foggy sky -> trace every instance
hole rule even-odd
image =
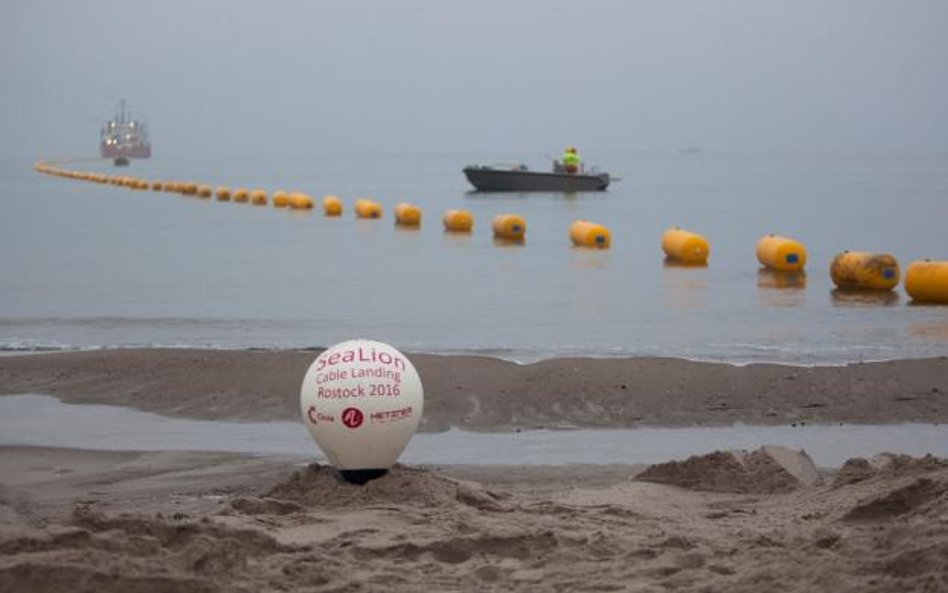
[[[573,143],[598,154],[672,150],[693,146],[725,151],[948,150],[948,3],[944,0],[737,0],[651,1],[430,0],[325,2],[3,0],[0,10],[0,157],[47,158],[96,154],[99,128],[123,96],[149,124],[156,154],[481,153],[487,156],[521,151],[530,155]]]

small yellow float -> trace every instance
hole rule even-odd
[[[831,279],[838,288],[844,290],[859,290],[890,291],[898,285],[900,278],[900,272],[898,263],[895,257],[890,254],[880,254],[852,251],[845,251],[836,256],[831,262],[830,271]]]
[[[382,217],[383,211],[381,205],[371,200],[361,198],[356,200],[354,207],[357,218],[370,218],[374,219]]]
[[[286,191],[278,190],[273,193],[272,205],[277,208],[284,208],[289,206],[290,198]]]
[[[761,264],[768,268],[780,271],[794,272],[803,270],[807,259],[806,249],[801,243],[791,238],[771,234],[761,238],[757,243],[756,252],[757,258]]]
[[[420,225],[422,212],[420,208],[416,205],[408,203],[400,203],[395,206],[394,213],[396,224],[400,226],[410,226],[415,227]]]
[[[523,217],[515,214],[499,214],[492,219],[492,229],[495,238],[511,241],[523,241],[526,233],[526,223]]]
[[[445,230],[449,232],[467,233],[472,231],[474,220],[473,216],[469,211],[461,209],[453,209],[447,211],[443,216],[442,220]]]
[[[259,206],[263,206],[267,205],[268,201],[267,194],[265,190],[261,189],[255,189],[250,192],[250,201],[252,205]]]
[[[334,195],[326,195],[323,200],[323,211],[326,216],[341,216],[343,209],[343,204],[340,198]]]
[[[611,244],[611,233],[607,228],[599,224],[584,220],[577,220],[572,223],[569,229],[569,235],[574,245],[582,247],[609,248]]]
[[[313,199],[305,193],[298,192],[289,193],[288,204],[291,209],[298,210],[302,209],[307,210],[312,209],[314,205]]]
[[[710,250],[708,242],[704,237],[696,233],[674,227],[664,232],[661,238],[661,246],[667,258],[674,261],[687,264],[702,265],[707,263]]]
[[[948,303],[948,261],[920,260],[910,264],[906,271],[904,285],[906,291],[915,302]]]
[[[249,200],[249,193],[247,189],[243,188],[236,188],[233,192],[233,201],[239,203],[247,203]]]

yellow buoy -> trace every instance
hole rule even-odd
[[[267,195],[265,191],[261,189],[255,189],[250,192],[250,201],[252,205],[261,206],[266,205],[268,201]]]
[[[290,198],[288,194],[281,190],[277,190],[279,191],[274,192],[272,202],[273,206],[277,208],[281,208],[289,206]]]
[[[236,188],[233,192],[232,196],[234,202],[241,203],[247,203],[249,200],[249,193],[247,189],[243,188]]]
[[[371,200],[365,199],[357,199],[354,206],[356,215],[359,218],[381,218],[383,211],[381,205]]]
[[[186,195],[193,195],[197,194],[198,188],[198,184],[192,182],[188,182],[183,184],[181,192]]]
[[[906,271],[904,283],[905,290],[913,300],[919,302],[948,303],[948,261],[921,260],[911,263]]]
[[[202,198],[210,198],[212,195],[212,188],[208,185],[203,184],[198,186],[197,191],[197,195]]]
[[[671,260],[684,263],[697,265],[706,264],[710,250],[708,242],[702,235],[675,227],[664,232],[661,238],[661,246],[666,256]]]
[[[167,181],[162,184],[162,190],[166,192],[171,192],[175,191],[175,182],[169,181]]]
[[[215,191],[216,199],[219,201],[230,201],[231,197],[231,193],[229,188],[225,186],[218,186]]]
[[[396,224],[402,226],[419,226],[421,222],[421,209],[416,205],[408,203],[400,203],[395,206],[394,213]]]
[[[445,231],[452,232],[460,232],[464,233],[472,231],[474,220],[473,216],[469,211],[461,209],[452,209],[444,213],[442,220]]]
[[[308,210],[314,208],[314,203],[312,198],[306,194],[299,192],[292,192],[288,198],[288,204],[293,210],[303,209]]]
[[[611,233],[606,227],[586,220],[577,220],[572,223],[569,229],[570,237],[574,245],[584,247],[609,248],[611,244]]]
[[[163,187],[163,186],[162,182],[158,181],[153,181],[151,185],[151,189],[154,191],[161,191]],[[93,180],[98,181],[98,178]]]
[[[326,195],[323,200],[323,208],[325,216],[341,216],[343,209],[343,203],[337,196],[331,195]]]
[[[900,277],[899,265],[895,257],[889,254],[877,254],[865,252],[857,252],[845,251],[836,256],[831,262],[830,271],[831,279],[838,288],[846,290],[876,290],[887,291],[895,288],[898,284]]]
[[[797,241],[787,237],[771,234],[761,238],[756,247],[757,258],[761,264],[769,268],[782,271],[799,271],[804,268],[807,256],[805,247]]]
[[[495,238],[503,239],[513,241],[523,241],[526,231],[526,222],[521,216],[514,214],[499,214],[492,219],[492,229]]]

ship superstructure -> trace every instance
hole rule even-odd
[[[151,154],[151,148],[148,138],[147,126],[143,121],[134,119],[126,107],[125,101],[121,100],[115,118],[106,122],[101,131],[100,138],[100,152],[102,157],[114,159],[116,165],[128,164],[128,159],[150,158]]]

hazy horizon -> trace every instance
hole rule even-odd
[[[796,2],[717,1],[653,2],[595,1],[584,3],[526,1],[465,3],[429,1],[337,3],[323,2],[179,2],[143,3],[106,0],[77,3],[17,0],[3,3],[0,36],[0,157],[49,158],[96,155],[99,129],[122,98],[149,124],[156,155],[448,153],[537,154],[576,144],[589,154],[673,150],[689,147],[726,151],[948,151],[948,4],[940,0]]]

